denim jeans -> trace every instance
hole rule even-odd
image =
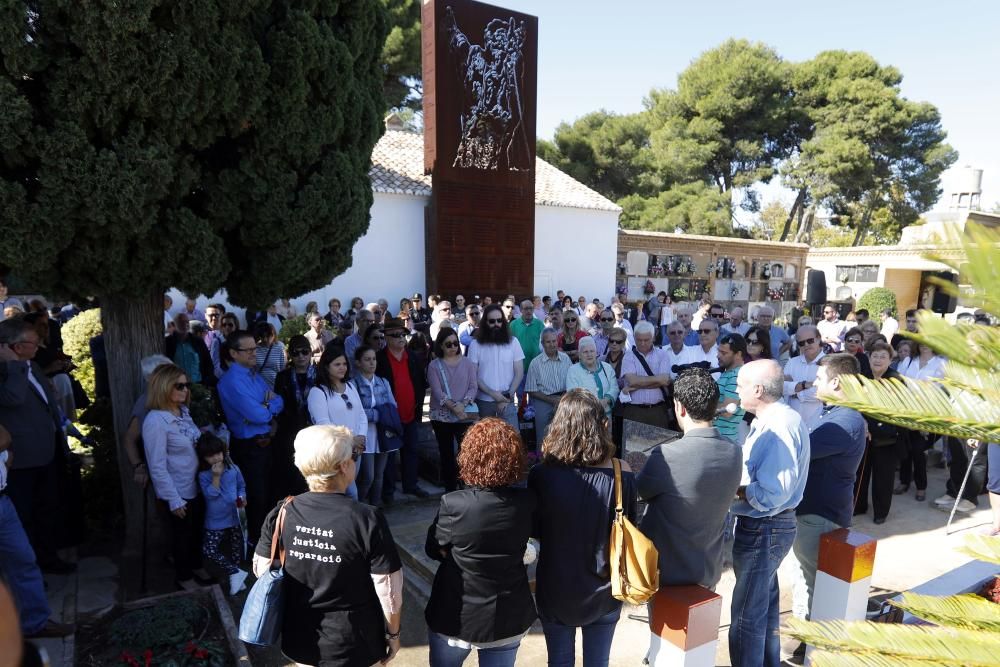
[[[771,517],[755,518],[737,516],[733,550],[733,567],[736,579],[732,600],[729,640],[730,657],[733,667],[778,667],[780,663],[779,620],[779,589],[777,571],[780,564],[792,546],[796,532],[796,519],[794,513],[790,512]]]
[[[582,627],[583,637],[583,667],[607,667],[614,633],[621,611],[620,607],[590,624]],[[547,648],[549,667],[572,667],[575,663],[575,647],[576,627],[542,620],[542,624]]]
[[[358,472],[355,480],[359,501],[368,504],[379,504],[382,500],[383,476],[389,456],[389,453],[363,453],[358,462]]]
[[[455,646],[449,646],[447,636],[428,630],[429,644],[429,666],[434,667],[460,667],[464,662],[472,650]],[[478,649],[478,663],[480,667],[511,667],[515,665],[516,656],[520,643],[520,639],[509,644],[497,647]]]
[[[793,615],[798,618],[809,619],[818,564],[818,554],[820,539],[823,534],[842,527],[836,523],[816,514],[805,514],[797,517],[797,530],[793,546],[793,552],[798,563],[798,567],[793,584]]]
[[[32,634],[42,629],[50,617],[50,610],[44,587],[43,577],[35,558],[34,552],[12,502],[7,496],[0,496],[0,570],[13,595],[18,612],[22,633]]]
[[[497,412],[495,401],[478,400],[477,398],[476,402],[479,409],[481,418],[494,417],[502,419],[512,426],[515,430],[519,432],[519,423],[517,415],[517,409],[513,403],[507,403],[505,408],[501,414]]]

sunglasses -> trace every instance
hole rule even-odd
[[[385,336],[391,338],[397,339],[405,337],[405,334],[401,332],[398,332],[394,333],[386,333]]]
[[[450,340],[443,342],[442,347],[448,349],[457,348],[460,344],[456,341]]]
[[[353,409],[353,405],[352,404],[348,398],[348,397],[345,392],[344,394],[340,394],[340,396],[345,403],[347,408],[347,409],[351,410]]]
[[[615,320],[613,317],[609,318],[603,317],[599,320],[602,322],[614,322]]]
[[[291,357],[302,357],[311,355],[311,350],[299,350],[295,350],[291,352]]]
[[[680,336],[685,335],[685,331],[670,331],[669,330],[668,335],[673,336]]]
[[[505,304],[502,307],[505,309],[512,309],[513,307],[513,305],[509,305]]]
[[[858,344],[862,343],[862,339],[858,338],[853,338],[845,340],[847,343]]]
[[[814,337],[806,339],[797,340],[797,344],[800,346],[804,346],[811,345],[816,342],[817,339]]]
[[[723,319],[724,317],[724,313],[715,313],[717,314],[713,314],[709,315],[713,318],[718,319]]]
[[[189,382],[183,383],[177,382],[179,383],[174,383],[173,388],[178,391],[190,390],[194,383]]]
[[[564,321],[567,322],[577,322],[578,320],[578,318],[564,318]]]
[[[482,314],[478,311],[469,311],[467,314],[471,317],[478,317]]]
[[[385,339],[384,335],[378,334],[380,335],[373,335],[369,337],[372,340],[378,340],[380,341]]]
[[[746,339],[747,343],[752,344],[757,344],[758,342],[758,338],[754,337],[755,338],[748,338]]]
[[[622,345],[626,342],[624,340],[610,339],[609,339],[608,343],[618,345]]]
[[[698,332],[700,334],[708,334],[712,333],[716,330],[714,329],[699,329]]]
[[[502,324],[503,320],[501,319],[488,318],[487,321],[488,324],[498,324],[496,325]]]

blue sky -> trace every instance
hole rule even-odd
[[[983,205],[988,208],[1000,200],[1000,27],[1000,3],[995,0],[932,2],[925,0],[841,0],[834,2],[768,0],[696,2],[620,0],[616,2],[588,0],[496,0],[492,3],[539,17],[538,137],[550,139],[557,125],[599,108],[621,113],[637,111],[650,88],[675,87],[677,75],[701,53],[732,37],[767,43],[786,59],[799,62],[827,49],[864,50],[882,63],[894,65],[903,73],[902,93],[910,99],[928,101],[939,107],[950,144],[961,153],[955,168],[971,165],[984,170]],[[947,194],[952,174],[947,174],[941,185]]]

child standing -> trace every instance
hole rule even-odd
[[[229,594],[234,595],[244,589],[248,573],[239,568],[243,555],[244,540],[238,517],[238,507],[245,503],[246,491],[244,479],[238,467],[225,461],[225,443],[212,433],[203,433],[196,444],[200,463],[198,480],[206,505],[203,546],[204,555],[229,575]],[[229,541],[229,556],[225,555],[219,548],[227,537]]]

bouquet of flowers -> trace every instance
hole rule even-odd
[[[647,280],[644,285],[643,290],[644,294],[648,295],[652,294],[656,291],[654,283],[650,280]]]
[[[616,292],[619,296],[623,298],[627,296],[627,285],[624,283],[618,283],[616,286]]]
[[[775,301],[779,301],[783,300],[784,296],[784,287],[779,287],[777,288],[769,288],[767,291],[767,295],[769,299]]]
[[[731,296],[731,300],[736,300],[740,292],[740,285],[734,283],[731,285],[730,292]]]
[[[682,287],[678,287],[672,291],[672,298],[675,300],[686,300],[689,298],[689,294],[688,290]]]
[[[706,264],[706,274],[710,275],[717,270],[718,266],[718,262],[712,261]]]
[[[662,274],[663,272],[662,266],[654,263],[649,269],[650,275],[658,276]]]

